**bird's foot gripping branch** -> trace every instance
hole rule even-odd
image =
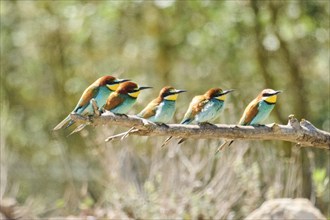
[[[166,126],[153,123],[139,117],[130,115],[120,116],[107,112],[106,112],[100,116],[94,116],[91,120],[78,114],[70,114],[71,119],[80,124],[89,124],[94,126],[103,125],[115,125],[130,128],[127,132],[112,136],[106,140],[108,141],[119,137],[127,137],[128,135],[151,136],[172,136],[180,138],[205,139],[230,139],[253,140],[276,140],[287,141],[299,144],[301,147],[308,146],[318,148],[322,148],[330,150],[330,133],[317,128],[308,121],[303,119],[299,122],[293,115],[289,115],[288,125],[270,124],[263,126],[247,126],[233,125],[217,124],[213,126],[186,125],[180,124],[169,124]]]

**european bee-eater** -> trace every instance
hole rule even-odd
[[[121,84],[120,84],[116,91],[110,94],[110,95],[107,99],[105,105],[103,106],[103,110],[106,110],[116,114],[126,114],[131,108],[135,103],[137,98],[140,93],[141,90],[152,88],[153,87],[139,87],[136,83],[132,82],[125,82]]]
[[[193,122],[197,122],[198,124],[209,123],[215,120],[221,113],[224,108],[225,99],[227,94],[234,90],[227,90],[223,91],[222,89],[218,88],[212,88],[202,95],[196,96],[191,101],[187,111],[184,116],[183,121],[182,119],[181,124],[189,124]],[[173,137],[168,137],[170,138],[166,139],[162,146],[163,146]],[[185,139],[181,139],[178,143],[182,143]]]
[[[126,79],[116,79],[115,77],[111,76],[103,76],[98,79],[92,84],[87,88],[85,90],[82,95],[73,111],[71,113],[81,114],[84,115],[89,114],[93,114],[93,109],[90,101],[94,98],[98,106],[100,107],[104,105],[110,93],[114,92],[117,88],[118,88],[119,84],[130,80]],[[53,130],[57,130],[62,128],[66,125],[65,129],[66,128],[72,125],[74,123],[73,119],[72,121],[69,114],[65,119],[60,122]]]
[[[174,87],[167,86],[163,88],[162,88],[157,98],[151,101],[138,115],[139,117],[144,118],[156,123],[166,123],[170,121],[173,117],[175,110],[175,104],[179,93],[186,92],[185,90],[179,90],[172,88]]]
[[[270,112],[271,112],[275,105],[277,100],[277,95],[282,91],[277,91],[270,89],[264,89],[255,99],[251,101],[247,107],[246,107],[242,116],[238,124],[241,125],[258,125],[269,116]],[[230,146],[233,142],[235,140],[228,140],[230,141],[226,141],[217,149],[217,153],[225,147]]]

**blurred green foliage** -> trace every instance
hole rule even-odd
[[[330,217],[329,202],[329,152],[315,149],[298,149],[290,144],[270,141],[260,142],[240,142],[218,160],[212,157],[219,141],[188,141],[180,147],[173,145],[164,150],[158,149],[164,138],[130,137],[123,142],[103,143],[106,137],[124,129],[110,126],[85,129],[81,134],[66,137],[67,132],[52,133],[52,128],[72,110],[83,90],[97,78],[106,74],[129,78],[140,84],[154,86],[154,91],[141,94],[132,114],[139,112],[147,102],[153,98],[165,84],[190,91],[180,96],[177,105],[177,113],[174,122],[178,122],[183,115],[189,102],[194,95],[204,93],[210,86],[237,90],[228,98],[226,110],[218,123],[237,123],[244,108],[261,89],[268,87],[285,91],[279,97],[277,106],[267,122],[287,123],[286,117],[293,112],[299,119],[305,118],[321,129],[330,131],[329,39],[329,1],[195,1],[155,0],[144,1],[1,1],[1,198],[10,197],[16,198],[20,204],[34,207],[31,216],[92,215],[111,218],[217,218],[242,218],[267,199],[282,197],[309,197],[323,213]]]

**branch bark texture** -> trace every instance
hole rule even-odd
[[[324,148],[330,150],[330,133],[317,128],[308,121],[303,119],[299,122],[293,115],[289,115],[289,120],[287,125],[271,124],[259,126],[245,126],[220,124],[192,125],[173,124],[163,125],[155,124],[147,120],[135,116],[117,115],[108,112],[98,116],[88,118],[75,114],[71,114],[72,119],[79,123],[86,123],[94,126],[103,125],[107,125],[111,126],[116,125],[130,128],[134,127],[135,129],[130,132],[130,135],[148,136],[171,136],[184,138],[203,139],[231,139],[254,140],[278,140],[287,141],[299,144],[301,146],[308,146],[318,148]]]

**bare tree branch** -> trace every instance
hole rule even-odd
[[[115,115],[109,112],[107,112],[99,116],[91,117],[87,118],[77,114],[71,114],[72,119],[79,123],[86,123],[94,126],[103,125],[117,125],[130,128],[135,127],[130,131],[112,137],[126,136],[129,134],[143,136],[171,136],[184,138],[203,139],[218,139],[222,138],[227,139],[258,140],[278,140],[287,141],[300,144],[302,146],[309,146],[317,148],[324,148],[330,150],[330,133],[317,128],[308,121],[304,119],[299,122],[293,115],[289,115],[289,120],[287,125],[271,124],[259,126],[249,126],[229,125],[219,124],[213,125],[209,124],[203,125],[189,125],[175,124],[161,125],[155,124],[145,119],[142,119],[136,116],[119,115]]]

